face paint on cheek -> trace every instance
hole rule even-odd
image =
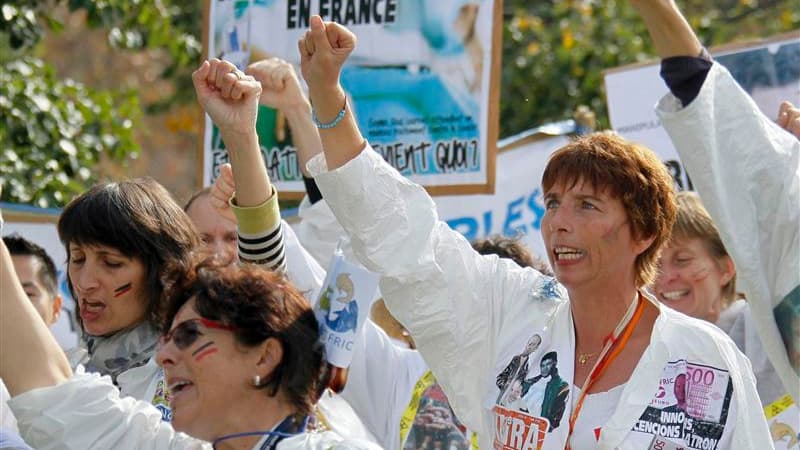
[[[199,362],[207,356],[218,352],[218,348],[214,347],[214,343],[215,342],[211,341],[205,344],[204,344],[192,353],[192,356],[194,356],[196,362]]]
[[[691,279],[696,282],[696,281],[700,281],[704,279],[709,276],[711,268],[707,265],[702,265],[694,269],[690,274]]]
[[[619,224],[611,227],[605,232],[601,236],[602,240],[607,243],[613,243],[617,241],[620,232],[623,226],[627,225],[627,221],[624,221]]]
[[[132,283],[130,282],[119,287],[114,290],[114,298],[116,298],[130,291],[132,287]]]

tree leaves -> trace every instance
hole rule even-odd
[[[97,181],[96,173],[92,171],[103,154],[114,160],[121,160],[137,152],[138,148],[133,139],[133,122],[138,116],[137,96],[129,92],[117,94],[95,91],[71,80],[58,80],[52,69],[36,58],[26,57],[0,66],[0,114],[4,119],[0,124],[0,142],[2,146],[0,162],[0,181],[3,185],[2,201],[28,203],[43,207],[62,206],[73,197]]]
[[[596,113],[600,127],[608,127],[608,121],[602,75],[603,70],[626,64],[655,58],[645,27],[626,1],[608,0],[542,0],[534,2],[526,0],[505,0],[505,14],[500,112],[500,136],[509,136],[548,122],[570,118],[576,107],[582,104],[587,105]],[[679,2],[702,41],[709,47],[738,40],[768,36],[800,28],[800,11],[795,0],[718,0],[714,2],[692,0]]]
[[[74,196],[98,181],[96,168],[102,159],[121,162],[136,156],[140,150],[132,132],[144,108],[163,109],[174,103],[193,100],[190,74],[201,53],[201,2],[181,2],[166,0],[49,0],[33,2],[29,0],[6,0],[0,8],[0,117],[0,182],[4,187],[0,200],[49,207],[63,206]],[[114,47],[125,50],[162,49],[170,55],[172,61],[161,76],[175,80],[180,89],[153,105],[140,105],[136,91],[111,91],[94,89],[70,79],[59,79],[47,63],[34,57],[36,46],[46,31],[58,32],[63,26],[51,13],[59,6],[65,6],[70,12],[85,11],[88,26],[106,29],[109,42]]]

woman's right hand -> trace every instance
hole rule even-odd
[[[355,49],[356,37],[352,32],[345,27],[333,22],[323,22],[320,16],[315,15],[310,18],[310,30],[297,42],[301,58],[301,72],[309,87],[309,91],[313,97],[315,92],[329,92],[338,89],[341,70],[349,55]]]
[[[246,75],[240,71],[230,62],[214,58],[204,62],[192,75],[194,85],[198,101],[220,130],[223,136],[231,134],[236,135],[255,135],[258,101],[261,94],[261,84],[251,76]]]

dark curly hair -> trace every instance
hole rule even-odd
[[[662,247],[668,242],[677,212],[674,183],[665,166],[655,153],[649,149],[607,132],[599,132],[582,137],[557,150],[552,154],[542,177],[542,188],[546,194],[557,183],[565,183],[567,187],[572,187],[579,182],[586,182],[594,188],[620,199],[628,217],[634,237],[641,239],[654,238],[653,243],[635,259],[636,286],[641,287],[651,284],[657,276],[657,264]]]
[[[195,310],[200,316],[237,328],[233,333],[237,342],[246,347],[257,346],[269,338],[276,338],[282,346],[282,360],[259,388],[267,389],[270,396],[275,396],[280,389],[299,414],[309,414],[327,383],[327,366],[325,362],[324,346],[320,343],[318,323],[310,305],[297,289],[281,275],[253,264],[231,265],[205,252],[193,254],[187,262],[172,265],[165,276],[164,306],[162,329],[168,330],[181,307],[191,299],[195,299]]]
[[[82,245],[104,245],[114,248],[126,256],[140,258],[144,266],[147,300],[147,318],[156,328],[162,324],[159,315],[163,288],[161,276],[167,264],[187,257],[200,243],[200,239],[190,219],[162,185],[150,178],[139,178],[126,181],[98,184],[71,201],[62,212],[57,225],[59,237],[70,260],[70,243]],[[68,271],[67,280],[72,297],[79,301],[74,291]]]

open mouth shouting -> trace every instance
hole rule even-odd
[[[97,320],[105,309],[106,307],[105,303],[100,301],[91,301],[87,299],[82,299],[80,305],[80,313],[81,319],[85,322],[91,322]]]
[[[554,261],[559,264],[569,263],[574,262],[580,259],[584,256],[584,252],[580,250],[571,247],[563,246],[558,246],[554,247],[553,251],[554,255]]]

